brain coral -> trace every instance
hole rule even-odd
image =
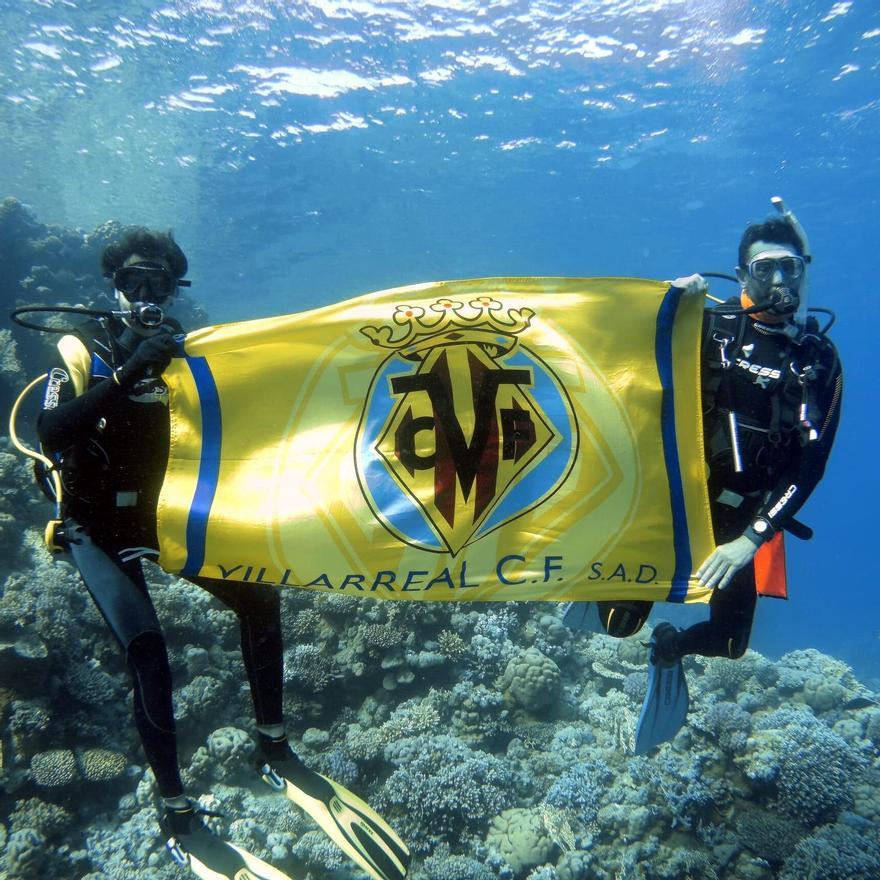
[[[284,658],[285,682],[312,692],[317,693],[325,689],[331,682],[335,674],[331,664],[324,658],[319,647],[309,644],[301,644],[285,651]]]
[[[573,851],[563,854],[557,864],[557,875],[560,880],[587,880],[589,873],[588,873],[592,856],[589,852]]]
[[[554,807],[573,810],[578,820],[586,825],[594,821],[601,803],[601,797],[612,777],[607,764],[602,760],[577,763],[565,772],[550,788],[546,797],[546,802]]]
[[[741,751],[746,747],[748,736],[751,730],[751,717],[741,706],[736,703],[720,701],[708,705],[703,712],[698,714],[694,719],[694,725],[704,730],[718,745],[723,751],[734,752]]]
[[[33,829],[49,838],[58,837],[67,830],[74,821],[74,817],[68,810],[61,806],[46,802],[38,798],[28,798],[16,802],[15,808],[10,817],[10,824],[13,831],[29,829]]]
[[[859,766],[859,757],[844,740],[820,724],[792,729],[790,747],[785,750],[780,766],[777,787],[780,808],[788,815],[810,825],[816,825],[834,819],[842,809],[852,802],[853,771]]]
[[[558,696],[561,688],[560,670],[554,662],[535,648],[530,648],[519,653],[509,660],[500,683],[506,697],[514,703],[530,712],[536,712],[555,700]]]
[[[217,763],[225,765],[240,763],[245,764],[256,746],[249,734],[244,730],[233,727],[223,727],[215,730],[207,737],[207,751]]]
[[[753,805],[746,804],[739,813],[736,824],[739,836],[749,850],[759,857],[773,864],[780,864],[791,854],[806,832],[800,824],[789,818]]]
[[[425,880],[496,880],[496,876],[489,867],[467,856],[450,855],[445,850],[433,854],[424,861],[423,868]]]
[[[546,863],[552,856],[555,846],[544,826],[540,811],[518,808],[512,808],[504,811],[494,819],[486,837],[486,845],[500,854],[513,870],[516,875],[522,875],[530,868]]]

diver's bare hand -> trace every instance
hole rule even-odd
[[[704,296],[708,290],[708,283],[700,274],[696,273],[692,275],[677,278],[669,282],[670,286],[681,289],[686,296]]]
[[[705,560],[695,574],[701,586],[712,587],[722,590],[727,587],[737,572],[752,561],[758,548],[751,539],[743,535],[733,541],[721,545]]]

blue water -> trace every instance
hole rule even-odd
[[[876,454],[876,270],[880,125],[880,6],[873,2],[742,2],[738,0],[595,0],[580,2],[318,0],[294,3],[215,0],[120,4],[63,0],[3,0],[0,10],[5,49],[0,58],[0,196],[15,195],[43,221],[91,229],[108,219],[172,228],[190,258],[193,291],[216,321],[250,318],[319,305],[374,289],[433,279],[485,275],[629,275],[669,278],[699,270],[731,271],[741,228],[768,212],[770,195],[781,194],[799,214],[813,245],[812,301],[838,311],[834,337],[847,367],[844,419],[826,479],[802,514],[817,534],[809,545],[791,543],[792,601],[761,603],[752,646],[773,656],[795,647],[815,646],[880,676],[880,593],[873,508],[880,491]]]

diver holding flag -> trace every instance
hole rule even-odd
[[[171,235],[134,227],[103,251],[101,272],[112,281],[118,310],[113,312],[44,307],[17,310],[12,317],[25,326],[50,329],[21,320],[16,313],[39,311],[81,312],[91,319],[63,335],[46,377],[38,433],[46,456],[28,452],[44,463],[43,480],[56,502],[58,515],[46,531],[50,549],[69,551],[86,587],[122,650],[132,677],[135,723],[164,804],[160,822],[171,858],[200,878],[239,880],[285,880],[286,874],[213,833],[201,818],[212,815],[185,797],[178,762],[170,667],[165,639],[142,571],[143,558],[157,557],[156,508],[169,450],[168,389],[161,376],[173,357],[181,355],[182,327],[166,314],[181,286],[189,286],[186,257]],[[406,846],[379,815],[343,786],[308,769],[290,749],[282,717],[283,653],[279,597],[274,586],[254,583],[244,591],[234,583],[194,577],[190,580],[219,599],[239,617],[242,653],[253,700],[257,732],[257,777],[306,811],[329,837],[374,880],[404,880],[411,857]]]
[[[695,571],[700,584],[714,588],[708,620],[680,631],[667,622],[658,623],[649,639],[649,686],[636,728],[635,751],[640,755],[675,736],[688,712],[688,693],[681,660],[688,654],[739,659],[748,646],[757,600],[754,556],[768,542],[780,553],[783,530],[807,539],[812,531],[793,519],[823,477],[839,421],[843,375],[837,351],[827,334],[834,317],[823,328],[807,309],[807,273],[812,258],[805,231],[777,196],[771,201],[779,213],[746,228],[739,243],[736,279],[742,288],[739,297],[705,310],[701,346],[701,378],[704,436],[710,508],[717,549]],[[570,602],[563,619],[573,628],[593,628],[592,620],[613,637],[628,637],[640,631],[652,608],[651,601]],[[705,296],[709,286],[700,274],[671,282],[688,296]]]

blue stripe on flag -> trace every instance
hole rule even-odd
[[[658,312],[656,328],[655,353],[658,371],[662,389],[661,412],[661,431],[671,506],[675,567],[667,602],[683,602],[686,595],[692,566],[689,537],[676,433],[673,370],[672,337],[674,320],[682,293],[681,289],[670,286],[664,297]]]
[[[216,491],[219,474],[221,438],[221,417],[218,392],[213,376],[205,358],[187,356],[186,360],[193,376],[199,397],[202,428],[201,432],[202,444],[198,478],[187,521],[186,534],[187,559],[181,571],[181,575],[196,575],[201,570],[204,560],[208,519]]]

